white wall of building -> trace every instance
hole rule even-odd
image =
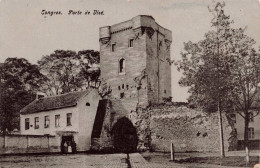
[[[260,114],[255,117],[254,117],[252,122],[249,122],[249,128],[254,128],[254,138],[250,138],[249,140],[260,140]],[[235,127],[237,131],[237,136],[238,140],[244,140],[244,118],[242,117],[238,114],[236,114],[236,120]],[[254,115],[256,114],[255,112]]]
[[[78,108],[76,107],[67,107],[69,108],[64,108],[60,109],[52,110],[30,114],[20,115],[20,126],[21,134],[26,135],[43,135],[45,134],[56,135],[56,131],[69,131],[67,130],[72,131],[78,132],[79,130],[79,125],[75,123],[78,123]],[[71,126],[67,126],[67,113],[72,113],[72,124]],[[50,120],[49,128],[45,128],[44,125],[45,116],[49,116]],[[59,127],[55,127],[55,115],[60,115],[60,125]],[[29,130],[25,130],[25,119],[29,117],[30,125]],[[35,117],[39,117],[39,128],[35,130]]]
[[[80,115],[78,124],[79,126],[79,148],[83,150],[84,151],[89,150],[91,145],[91,137],[95,120],[96,115],[99,102],[99,101],[101,98],[98,93],[94,90],[93,90],[84,98],[80,99],[79,103],[78,101],[78,105],[79,117]],[[88,105],[85,104],[89,103],[88,104]]]
[[[42,135],[46,134],[62,136],[63,135],[68,135],[67,132],[73,132],[74,139],[77,145],[77,149],[80,151],[85,151],[90,149],[91,143],[91,136],[99,102],[101,98],[96,90],[90,90],[90,93],[80,98],[77,103],[77,106],[73,107],[69,107],[60,109],[52,110],[41,112],[29,114],[20,115],[20,126],[21,134],[26,135]],[[72,117],[71,126],[67,126],[67,114],[72,112]],[[49,116],[50,120],[50,124],[48,128],[45,128],[44,125],[45,116]],[[55,115],[60,115],[59,127],[55,127]],[[29,117],[30,125],[29,129],[25,130],[25,119]],[[35,117],[39,117],[39,128],[35,130]]]

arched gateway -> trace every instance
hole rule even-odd
[[[126,152],[124,153],[132,152],[136,151],[138,143],[138,140],[136,128],[134,127],[132,123],[128,118],[124,117],[120,119],[115,124],[112,129],[112,135],[113,145],[116,151],[119,152]]]

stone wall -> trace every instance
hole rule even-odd
[[[0,136],[0,154],[9,154],[32,153],[36,153],[55,152],[60,152],[60,143],[59,138],[58,138],[54,136],[50,136],[32,135],[8,135],[4,136]]]
[[[146,40],[145,35],[141,35],[141,31],[138,38],[135,37],[135,33],[133,29],[133,24],[131,20],[124,22],[111,26],[110,37],[109,42],[104,44],[102,41],[102,36],[100,35],[101,38],[100,43],[100,58],[101,78],[105,80],[111,87],[112,91],[112,97],[119,99],[125,99],[125,103],[122,104],[124,109],[127,109],[129,113],[131,110],[135,110],[136,105],[141,97],[147,95],[147,90],[142,89],[143,94],[139,95],[138,88],[137,90],[138,85],[135,81],[135,78],[139,77],[145,69],[146,65]],[[119,74],[119,60],[123,58],[125,61],[125,71]],[[130,38],[134,40],[133,47],[129,47],[129,42]],[[111,44],[115,44],[114,51],[111,51]],[[147,104],[147,98],[144,98],[144,104]],[[120,96],[124,93],[123,97]]]
[[[194,151],[217,151],[220,149],[219,132],[219,121],[217,113],[211,114],[207,114],[201,111],[188,108],[184,106],[176,107],[178,106],[168,106],[164,105],[166,106],[153,107],[146,110],[142,109],[143,118],[138,120],[137,125],[140,135],[138,140],[144,143],[147,143],[147,135],[150,135],[151,139],[151,146],[152,150],[159,151],[170,151],[170,145],[172,141],[174,143],[175,151],[179,152]],[[225,150],[235,150],[237,141],[234,134],[234,128],[230,122],[227,119],[225,115],[223,115],[224,142],[225,146]],[[145,147],[140,145],[140,148]]]
[[[128,117],[137,129],[138,139],[138,150],[140,151],[150,149],[157,151],[170,151],[170,145],[173,141],[176,152],[199,151],[217,151],[220,149],[219,132],[219,122],[218,113],[208,114],[200,110],[191,109],[185,106],[163,105],[145,108],[140,107],[135,109],[137,111],[132,111]],[[122,100],[115,99],[111,99],[105,100],[100,111],[100,118],[98,123],[102,125],[97,126],[98,130],[98,134],[93,134],[91,148],[93,150],[106,150],[113,149],[113,143],[111,133],[114,125],[119,119],[128,115],[127,109],[124,109],[122,105]],[[234,128],[233,123],[228,120],[224,113],[223,120],[224,138],[225,150],[235,150],[236,148],[237,141]]]
[[[91,148],[91,150],[99,151],[104,150],[113,150],[112,131],[113,127],[118,120],[124,117],[128,117],[129,113],[127,109],[124,108],[122,100],[115,99],[113,98],[109,98],[111,99],[106,99],[102,100],[98,109],[96,119],[95,117],[95,122],[92,135]]]
[[[119,23],[111,26],[101,27],[100,30],[100,58],[101,78],[108,83],[112,90],[112,97],[121,100],[124,109],[126,109],[129,113],[135,110],[138,105],[144,108],[150,104],[154,104],[163,101],[163,97],[167,97],[171,96],[171,74],[169,60],[170,62],[170,46],[172,38],[170,31],[162,27],[155,22],[154,18],[150,16],[141,15],[135,17],[130,20]],[[119,72],[119,62],[121,59],[125,59],[125,72]],[[129,48],[129,39],[133,40],[133,46]],[[112,47],[114,44],[114,51],[112,51]]]
[[[147,28],[146,31],[146,40],[147,60],[147,64],[148,86],[148,98],[151,103],[151,104],[155,104],[162,103],[164,97],[170,97],[171,95],[171,68],[169,62],[171,58],[170,57],[170,44],[172,43],[166,43],[165,40],[170,37],[165,37],[165,34],[162,33],[154,27],[152,28]]]
[[[103,100],[101,100],[98,109],[97,114],[95,119],[94,126],[91,139],[91,150],[94,151],[100,151],[109,150],[113,148],[111,133],[112,127],[112,122],[114,115],[112,108],[112,104],[111,100],[105,99]]]

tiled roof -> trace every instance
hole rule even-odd
[[[35,100],[31,103],[25,107],[19,112],[22,114],[27,114],[40,112],[45,111],[62,108],[76,106],[77,104],[77,102],[80,98],[89,93],[89,90],[83,90],[85,91],[72,92],[60,95],[47,97],[41,98],[37,100]]]

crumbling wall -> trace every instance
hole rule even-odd
[[[111,122],[113,113],[114,114],[112,111],[112,103],[110,100],[106,99],[102,100],[99,103],[97,114],[95,119],[94,126],[92,133],[91,142],[91,150],[94,151],[101,151],[108,150],[112,148],[113,148],[111,133],[112,127],[111,129],[112,121]]]
[[[219,124],[219,119],[217,113],[207,114],[200,110],[196,110],[183,106],[178,107],[176,106],[169,106],[165,105],[163,106],[151,107],[145,110],[143,108],[142,113],[144,115],[139,115],[139,120],[137,120],[137,125],[139,132],[142,136],[140,136],[144,145],[139,145],[139,147],[146,147],[145,143],[150,143],[150,149],[157,151],[170,151],[170,145],[172,141],[174,143],[175,151],[179,152],[196,151],[220,151]],[[231,150],[235,148],[236,144],[236,139],[234,135],[234,130],[231,122],[229,122],[225,114],[223,116],[223,120],[224,140],[225,150]],[[150,134],[150,141],[146,136]]]
[[[97,114],[92,134],[91,145],[91,150],[98,151],[109,151],[113,150],[113,148],[112,131],[113,127],[118,120],[124,117],[128,118],[129,114],[128,110],[127,110],[123,104],[124,103],[121,99],[109,98],[111,99],[101,100],[104,102],[99,105],[103,107],[102,108]],[[102,120],[99,116],[98,118],[99,112],[103,112]]]

